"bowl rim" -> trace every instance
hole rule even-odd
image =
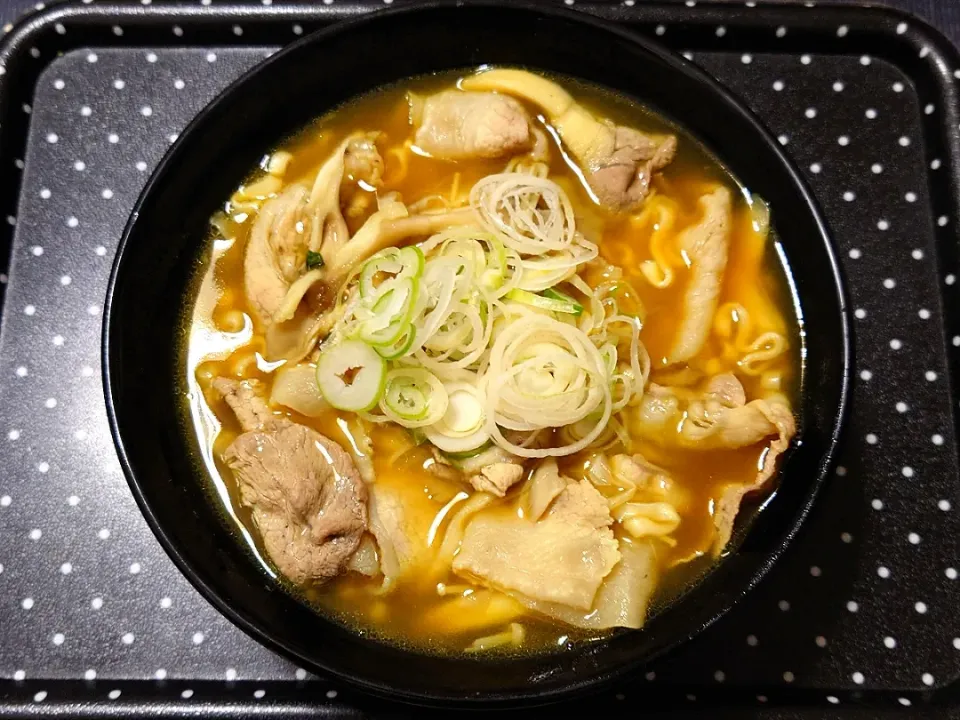
[[[840,345],[835,349],[840,353],[839,404],[831,414],[830,431],[819,459],[818,470],[775,547],[766,551],[741,591],[703,621],[697,622],[684,634],[642,660],[628,663],[587,680],[563,687],[528,693],[505,694],[495,697],[458,697],[458,702],[476,705],[492,701],[531,701],[550,703],[609,683],[657,655],[670,650],[694,637],[722,617],[764,578],[802,528],[832,466],[849,411],[852,378],[853,344],[849,303],[832,236],[813,193],[797,167],[756,114],[720,82],[694,64],[660,44],[612,21],[586,12],[524,0],[427,0],[415,4],[384,8],[336,22],[300,38],[251,67],[226,86],[196,114],[164,154],[141,191],[120,237],[107,286],[101,333],[101,362],[103,387],[110,430],[124,474],[136,502],[156,538],[178,569],[210,604],[253,639],[273,651],[331,675],[368,693],[401,701],[433,704],[450,702],[450,695],[406,691],[346,674],[290,647],[233,608],[230,602],[211,587],[182,554],[154,512],[139,483],[119,426],[111,358],[113,354],[111,337],[116,311],[115,293],[142,208],[166,178],[167,172],[186,141],[216,108],[241,89],[252,76],[270,72],[272,67],[304,48],[345,32],[362,30],[368,24],[387,22],[392,18],[430,13],[455,7],[493,10],[506,13],[518,11],[572,22],[626,41],[657,57],[664,64],[701,85],[749,125],[758,141],[764,142],[789,177],[799,202],[816,226],[830,269],[829,287],[835,295],[839,311]],[[676,121],[683,125],[685,119],[677,116]]]

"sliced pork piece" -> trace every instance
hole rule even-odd
[[[488,92],[468,92],[449,90],[424,98],[410,96],[411,120],[416,130],[414,141],[418,147],[433,156],[442,159],[495,158],[513,154],[528,149],[532,143],[529,118],[521,104],[509,96]]]
[[[600,204],[614,210],[630,210],[639,206],[648,195],[652,176],[672,161],[677,145],[675,136],[648,134],[601,119],[596,118],[558,84],[527,71],[510,69],[493,69],[464,78],[461,84],[464,89],[474,91],[496,91],[521,97],[541,107],[557,131],[562,141],[581,167],[588,185]]]
[[[487,492],[498,497],[503,497],[508,489],[520,480],[524,473],[523,465],[505,462],[491,464],[482,468],[478,474],[470,475],[467,479],[475,489],[482,492]]]
[[[688,360],[698,353],[705,343],[714,320],[722,281],[727,261],[732,221],[732,201],[730,191],[722,185],[699,199],[699,205],[703,214],[698,223],[686,229],[678,238],[678,247],[690,264],[691,277],[684,298],[682,322],[667,358],[672,362],[682,362]]]
[[[263,399],[264,388],[259,381],[216,378],[212,385],[224,398],[236,415],[244,431],[224,452],[223,460],[233,472],[239,485],[242,504],[251,508],[254,522],[260,532],[267,555],[282,574],[295,583],[324,582],[341,573],[358,547],[367,525],[366,490],[349,455],[335,443],[310,428],[273,415]]]
[[[557,498],[548,514],[538,522],[520,518],[514,513],[488,512],[477,514],[466,527],[460,549],[452,564],[455,573],[526,600],[554,603],[585,611],[591,608],[600,585],[620,559],[617,542],[610,527],[613,521],[603,497],[586,480],[567,486]]]

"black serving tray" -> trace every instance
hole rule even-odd
[[[805,171],[833,231],[854,307],[857,381],[838,468],[794,545],[771,575],[732,612],[701,636],[598,697],[563,706],[572,713],[600,715],[705,713],[712,717],[943,717],[960,698],[960,475],[958,471],[956,383],[960,357],[957,284],[960,54],[935,31],[918,19],[888,9],[841,6],[627,2],[576,2],[574,7],[622,23],[685,54],[730,87],[757,112]],[[68,3],[37,12],[12,30],[0,46],[0,207],[4,294],[0,332],[0,717],[52,714],[115,715],[397,717],[410,709],[363,697],[327,678],[312,677],[257,644],[219,615],[174,568],[143,520],[123,478],[109,434],[100,383],[100,313],[114,249],[137,195],[174,136],[220,90],[263,57],[312,30],[377,7],[380,3],[338,0],[326,5],[154,3]]]

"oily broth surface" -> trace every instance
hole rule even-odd
[[[795,401],[799,379],[801,338],[784,272],[773,249],[773,237],[765,238],[753,229],[754,214],[728,174],[691,139],[629,101],[595,88],[564,82],[580,101],[598,114],[639,129],[678,133],[679,155],[655,182],[657,191],[675,201],[677,231],[697,220],[699,195],[719,181],[735,189],[735,219],[720,304],[736,301],[746,309],[757,331],[777,330],[787,338],[791,349],[769,365],[783,377],[783,391]],[[522,651],[551,651],[599,634],[559,625],[500,602],[481,587],[466,595],[438,596],[437,583],[463,587],[467,582],[453,575],[423,572],[403,581],[389,594],[377,595],[380,580],[349,573],[321,587],[293,587],[312,603],[359,631],[432,652],[460,652],[475,638],[500,631],[509,621],[522,621],[527,631]],[[246,314],[246,341],[222,357],[200,361],[208,335],[196,330],[203,320],[196,314],[188,342],[191,409],[219,498],[262,560],[266,557],[248,510],[240,505],[237,484],[219,458],[241,429],[225,402],[206,390],[212,377],[256,378],[271,386],[271,369],[262,359],[263,341],[247,310],[243,287],[243,254],[253,219],[224,224],[227,241],[220,240],[206,288],[218,294],[209,313],[214,328],[223,328],[238,312]],[[411,136],[405,94],[409,90],[424,94],[450,87],[458,76],[453,73],[412,80],[360,97],[317,121],[281,148],[293,154],[283,181],[311,184],[314,173],[344,136],[355,130],[381,130],[379,144],[385,163],[383,192],[398,191],[407,204],[425,196],[464,194],[481,177],[504,170],[505,160],[450,162],[410,155],[405,173],[397,156],[389,151]],[[636,449],[671,473],[683,494],[675,547],[662,546],[657,558],[663,572],[657,595],[662,601],[689,586],[692,566],[677,566],[696,557],[695,568],[710,569],[709,551],[714,535],[712,509],[722,488],[732,482],[748,483],[755,475],[766,445],[723,451],[669,452],[648,441],[640,441]],[[649,259],[652,223],[612,215],[595,206],[561,153],[551,142],[550,175],[567,190],[584,233],[599,244],[602,258],[621,267],[648,313],[641,336],[651,356],[654,380],[678,325],[689,273],[681,257],[670,259],[676,277],[670,288],[656,289],[641,275],[640,264]],[[430,452],[411,446],[407,433],[398,427],[375,427],[371,433],[377,482],[403,492],[405,510],[414,518],[413,525],[427,532],[437,513],[463,489],[462,485],[441,479],[424,469]],[[284,414],[346,446],[350,441],[346,413],[331,411],[320,418],[307,418],[287,410]],[[712,336],[698,361],[708,370],[722,358],[722,344]],[[583,459],[575,456],[561,460],[561,467],[570,477],[583,478]],[[759,379],[740,376],[749,399],[757,396]],[[517,492],[515,487],[496,511],[515,512]],[[365,218],[347,218],[352,233]],[[195,419],[202,414],[208,420],[204,429]]]

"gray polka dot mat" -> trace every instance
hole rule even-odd
[[[797,541],[768,578],[706,633],[589,702],[591,712],[625,713],[639,697],[652,712],[711,707],[711,717],[780,716],[778,708],[812,707],[810,716],[875,717],[949,703],[960,669],[960,536],[955,394],[960,344],[957,323],[957,86],[960,57],[935,31],[893,11],[744,4],[655,5],[629,1],[574,6],[622,22],[682,52],[735,91],[759,114],[805,173],[832,228],[852,302],[856,352],[856,389],[838,466]],[[0,176],[4,281],[0,366],[0,715],[82,708],[92,714],[146,715],[161,708],[173,712],[374,715],[396,712],[324,678],[316,678],[257,644],[216,612],[175,569],[142,519],[121,471],[109,433],[99,375],[101,308],[114,251],[130,210],[153,168],[189,120],[226,85],[277,48],[314,29],[378,4],[334,1],[311,5],[144,2],[140,4],[69,4],[42,11],[9,33],[0,52]]]

